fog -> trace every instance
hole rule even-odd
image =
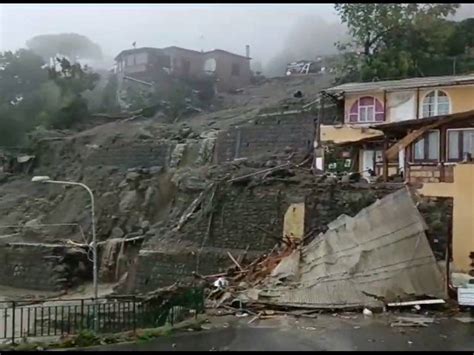
[[[345,37],[345,27],[341,25],[332,4],[122,4],[0,4],[0,50],[15,50],[25,46],[25,42],[34,35],[65,33],[75,32],[86,36],[101,46],[108,63],[112,64],[112,58],[122,50],[131,48],[134,41],[139,46],[162,47],[174,45],[197,50],[209,50],[218,48],[241,54],[245,54],[245,45],[249,44],[254,69],[262,65],[265,73],[276,74],[286,62],[299,59],[311,59],[318,55],[335,53],[334,42]],[[474,17],[474,5],[464,3],[457,18]]]

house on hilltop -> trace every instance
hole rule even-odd
[[[251,76],[249,50],[248,45],[245,56],[218,49],[205,52],[200,52],[178,47],[172,46],[161,49],[146,47],[121,51],[115,58],[116,66],[116,72],[120,80],[138,80],[148,84],[162,80],[167,75],[182,79],[214,78],[217,92],[231,91],[249,85]]]

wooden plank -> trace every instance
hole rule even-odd
[[[386,305],[390,307],[405,306],[410,306],[428,304],[443,304],[446,302],[442,299],[431,299],[429,300],[419,300],[403,302],[397,302],[389,303]]]
[[[242,271],[243,271],[243,269],[239,263],[237,261],[232,255],[230,252],[227,252],[227,254],[229,257],[238,268]]]
[[[395,158],[400,150],[408,146],[428,131],[439,127],[443,125],[446,125],[451,122],[454,121],[474,118],[474,111],[468,111],[457,114],[449,115],[440,118],[436,121],[429,125],[420,128],[411,132],[404,137],[386,151],[387,157],[389,160]]]

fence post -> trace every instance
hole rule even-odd
[[[16,327],[15,320],[16,306],[15,301],[12,301],[12,345],[16,344],[15,343],[15,333]]]
[[[84,326],[84,299],[81,299],[81,316],[80,327],[81,331],[83,330]]]
[[[133,318],[133,329],[134,335],[136,332],[136,324],[137,320],[136,305],[136,301],[135,296],[132,296],[133,312],[132,310]]]
[[[198,298],[200,295],[201,294],[197,295],[196,289],[193,290],[194,305],[195,315],[195,319],[199,318],[198,317],[198,314],[200,306],[200,298]]]

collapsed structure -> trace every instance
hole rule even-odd
[[[318,128],[313,104],[319,103],[317,85],[326,77],[306,75],[302,77],[279,78],[262,86],[260,96],[255,94],[255,87],[226,98],[229,109],[194,116],[188,120],[174,125],[141,116],[101,125],[79,133],[36,141],[34,175],[49,175],[54,179],[82,181],[92,188],[97,200],[97,234],[100,240],[101,276],[103,281],[119,282],[117,291],[129,293],[149,291],[180,281],[192,281],[197,273],[201,275],[223,273],[234,260],[243,263],[269,251],[285,237],[300,239],[300,245],[315,240],[303,248],[302,261],[314,251],[308,248],[317,246],[330,248],[340,246],[331,235],[340,233],[350,240],[353,236],[342,231],[349,226],[368,236],[374,236],[385,227],[392,235],[397,222],[380,225],[380,219],[375,220],[380,230],[363,229],[359,217],[344,217],[338,221],[339,228],[332,223],[341,215],[354,216],[369,205],[403,187],[400,183],[369,184],[365,182],[342,181],[323,175],[315,175],[313,161],[315,142],[326,133]],[[4,199],[0,202],[1,224],[10,228],[2,231],[2,248],[7,248],[18,238],[27,243],[55,244],[59,242],[87,251],[91,221],[86,209],[87,200],[81,191],[53,186],[31,186],[28,177],[13,176],[0,186]],[[428,242],[434,251],[437,262],[444,265],[449,257],[449,233],[451,204],[439,199],[422,199],[418,207],[426,221]],[[433,271],[431,282],[427,287],[412,276],[409,263],[401,274],[408,272],[413,283],[402,286],[386,285],[397,296],[428,294],[439,298],[439,272]],[[406,210],[397,212],[401,220],[412,207],[401,194],[383,201],[406,204]],[[79,228],[41,230],[40,225],[76,224],[85,230],[85,239]],[[419,214],[411,213],[418,240],[425,238]],[[427,269],[435,270],[432,252],[427,253],[426,240],[421,245],[421,252],[429,261]],[[377,216],[379,203],[360,214],[367,219]],[[370,304],[371,296],[359,295],[355,303]],[[353,247],[363,261],[369,253]],[[366,264],[354,262],[357,268],[371,270]],[[305,95],[294,95],[295,91],[304,91]],[[271,85],[284,87],[275,91]],[[406,235],[408,244],[414,242]],[[30,287],[38,287],[32,280]]]
[[[354,217],[343,215],[328,225],[329,230],[312,241],[283,259],[267,280],[253,293],[258,295],[256,302],[285,306],[317,308],[338,308],[381,307],[388,303],[409,301],[421,297],[443,298],[445,294],[444,278],[437,264],[424,232],[426,228],[425,222],[413,203],[410,192],[404,188],[381,199],[361,211]]]

